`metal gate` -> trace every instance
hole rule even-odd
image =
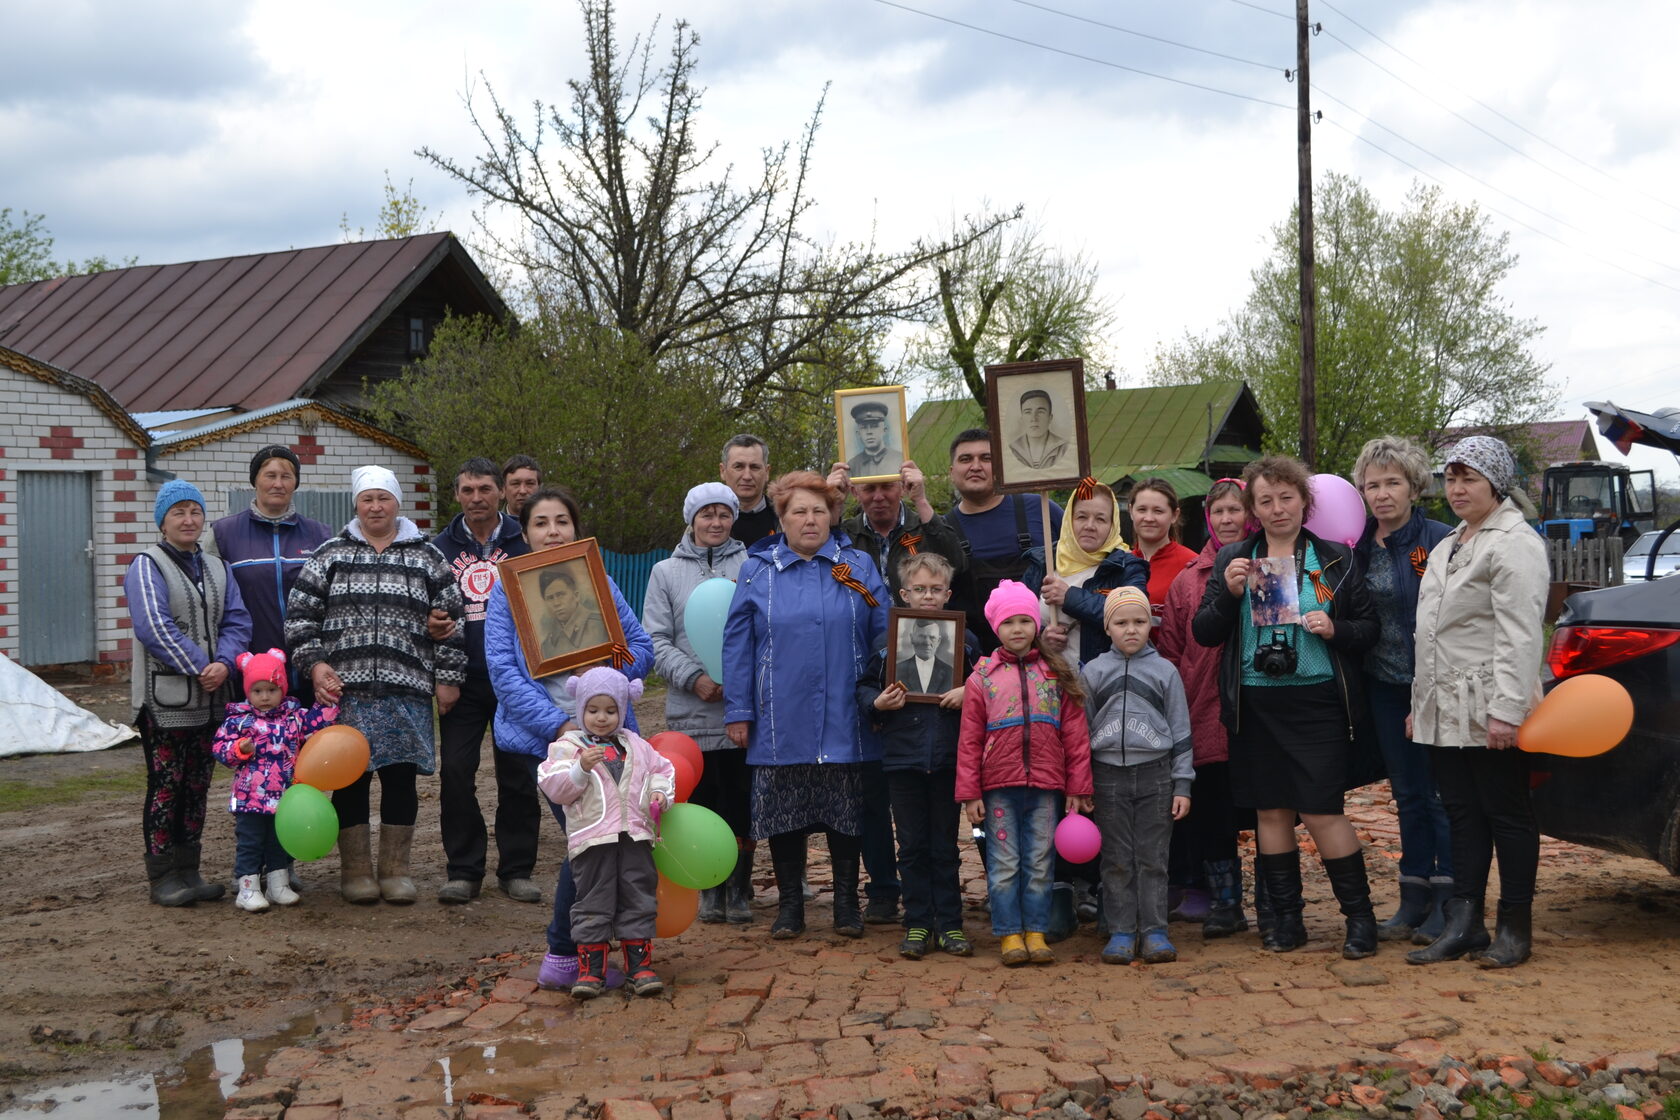
[[[97,658],[93,585],[94,560],[91,473],[85,472],[19,471],[19,565],[18,578],[19,652],[24,666],[93,661]]]

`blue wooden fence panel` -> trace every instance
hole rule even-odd
[[[621,554],[602,548],[604,567],[639,620],[642,616],[645,595],[652,569],[656,563],[672,555],[671,550],[665,549],[655,550],[639,554]]]

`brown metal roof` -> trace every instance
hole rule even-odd
[[[436,268],[449,267],[457,289],[468,289],[480,306],[456,308],[505,315],[505,307],[454,235],[444,232],[405,238],[353,243],[169,265],[135,267],[0,288],[0,343],[96,382],[131,411],[220,407],[259,408],[309,394]]]

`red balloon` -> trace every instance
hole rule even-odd
[[[675,772],[675,800],[680,803],[688,800],[698,782],[698,778],[686,757],[678,756],[666,756],[671,763]]]
[[[675,731],[663,731],[651,737],[649,742],[659,754],[667,758],[684,757],[691,767],[697,782],[704,769],[703,754],[697,744],[691,737]]]

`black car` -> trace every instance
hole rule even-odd
[[[1628,584],[1571,595],[1558,621],[1547,659],[1552,684],[1580,673],[1598,673],[1619,681],[1633,697],[1634,723],[1621,745],[1599,756],[1578,759],[1536,754],[1533,799],[1542,832],[1557,838],[1661,862],[1673,873],[1680,874],[1680,578]]]
[[[1634,722],[1623,743],[1603,755],[1580,759],[1535,754],[1533,799],[1542,832],[1557,838],[1659,862],[1680,876],[1680,576],[1644,581],[1642,570],[1638,582],[1574,594],[1566,600],[1547,657],[1548,689],[1561,680],[1584,673],[1598,673],[1619,681],[1633,697]],[[1665,409],[1649,414],[1619,408],[1607,402],[1589,402],[1602,432],[1624,450],[1633,443],[1669,450],[1680,459],[1680,410]]]

